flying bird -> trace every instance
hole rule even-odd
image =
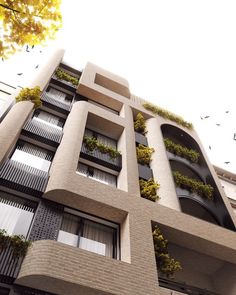
[[[39,66],[40,65],[36,65],[35,69],[37,69]]]
[[[24,73],[17,73],[18,76],[20,76]]]
[[[218,123],[215,124],[218,126],[220,126],[220,124]]]
[[[231,163],[229,162],[231,161],[227,161],[223,163],[228,164]]]
[[[206,119],[210,117],[211,116],[206,115],[208,116],[203,117]]]
[[[211,151],[211,146],[209,144],[209,148]]]
[[[29,50],[29,46],[27,44],[26,51],[27,52],[31,52]]]
[[[200,116],[201,120],[205,119],[204,118]]]
[[[234,138],[232,139],[236,140],[236,133],[234,133]]]
[[[226,112],[225,110],[225,113],[229,113],[228,109]]]

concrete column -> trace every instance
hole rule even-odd
[[[120,150],[122,154],[122,169],[119,175],[118,180],[118,188],[127,191],[131,194],[133,194],[139,197],[140,196],[139,185],[138,179],[139,179],[138,173],[137,162],[136,154],[135,139],[133,124],[133,116],[132,111],[130,107],[124,104],[123,108],[122,113],[125,118],[126,126],[124,131],[119,141],[118,146],[118,150]]]
[[[84,130],[86,124],[88,111],[88,107],[87,102],[79,101],[74,104],[70,113],[67,118],[66,123],[63,130],[63,137],[54,157],[51,168],[49,172],[51,176],[46,190],[50,190],[51,183],[55,187],[54,181],[56,181],[58,186],[61,184],[66,183],[64,184],[70,183],[70,174],[73,173],[74,174],[77,168],[83,138]]]
[[[16,142],[17,141],[20,134],[21,130],[32,111],[34,107],[33,103],[29,101],[25,101],[17,103],[11,108],[11,109],[0,125],[0,163],[2,163],[3,162],[13,146]]]
[[[54,50],[49,53],[47,51],[47,55],[45,54],[44,62],[40,64],[40,67],[38,68],[37,75],[34,75],[34,77],[30,82],[28,87],[32,88],[36,86],[40,86],[40,89],[43,91],[56,68],[58,66],[62,59],[65,51],[64,49],[56,49],[58,50]]]
[[[149,147],[156,149],[152,156],[151,167],[153,171],[154,179],[156,181],[161,185],[158,191],[158,195],[160,196],[158,203],[162,205],[176,210],[181,211],[179,202],[176,194],[174,182],[172,176],[170,165],[167,157],[159,122],[157,118],[151,118],[146,121],[148,133],[147,132],[148,143]]]

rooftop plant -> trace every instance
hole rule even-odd
[[[154,202],[156,202],[156,200],[160,198],[159,197],[157,194],[157,190],[160,186],[160,184],[156,182],[151,178],[152,179],[146,180],[140,179],[139,182],[140,186],[140,190],[141,196],[142,197],[146,199],[150,200]]]
[[[1,229],[0,232],[0,251],[6,249],[4,248],[11,247],[13,250],[13,256],[16,257],[24,257],[26,254],[28,248],[31,244],[31,242],[26,240],[24,236],[22,235],[12,235],[14,236],[7,235],[7,233],[5,230]]]
[[[112,160],[118,157],[121,153],[112,147],[104,144],[100,142],[94,137],[84,136],[83,143],[84,141],[86,149],[90,152],[94,151],[96,149],[100,151],[100,152],[104,154],[108,154]]]
[[[199,159],[200,154],[195,150],[194,149],[190,149],[180,144],[178,144],[174,143],[171,139],[165,137],[164,142],[167,150],[181,157],[183,157],[192,162],[197,163]]]
[[[183,175],[178,171],[174,171],[173,174],[174,179],[177,186],[188,190],[191,192],[196,193],[203,197],[205,197],[210,200],[213,200],[213,193],[214,189],[211,185],[207,184],[205,184],[202,182],[192,178],[186,177],[188,176]]]
[[[153,231],[153,235],[154,247],[158,271],[168,277],[173,277],[174,273],[182,269],[180,262],[171,257],[168,251],[168,241],[163,235],[160,229],[156,226]]]
[[[134,127],[135,131],[142,134],[143,135],[145,135],[147,133],[146,128],[146,122],[142,114],[139,112],[136,117],[134,123]]]
[[[20,92],[16,98],[16,102],[27,101],[32,101],[30,102],[34,103],[34,107],[37,108],[41,106],[42,105],[41,98],[41,91],[39,86],[37,86],[33,88],[23,88]]]
[[[181,117],[172,113],[167,110],[161,108],[157,106],[147,102],[143,104],[143,106],[144,108],[150,111],[156,115],[158,115],[166,119],[168,119],[184,127],[189,129],[193,129],[193,127],[192,123],[186,121]]]
[[[58,68],[55,73],[55,75],[59,80],[63,80],[71,83],[75,86],[77,86],[79,83],[79,79],[70,74],[63,70],[59,68]]]
[[[149,165],[151,161],[151,157],[153,153],[155,150],[152,148],[150,148],[141,144],[140,144],[136,147],[137,159],[139,164],[145,165]]]

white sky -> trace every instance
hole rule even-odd
[[[153,0],[140,1],[136,0],[85,0],[63,0],[62,8],[64,24],[57,43],[66,49],[65,61],[75,68],[82,69],[88,60],[127,79],[132,93],[146,99],[182,116],[193,123],[203,143],[212,163],[236,174],[236,142],[233,137],[236,130],[236,1],[182,0],[163,1]],[[27,55],[27,61],[21,56],[20,60],[16,57],[7,62],[0,63],[0,73],[8,65],[8,71],[12,78],[13,74],[8,64],[12,63],[16,72],[25,72],[22,76],[15,75],[19,82],[40,63],[40,56],[38,48],[33,52]],[[210,118],[201,120],[207,114]],[[229,164],[223,163],[230,160]],[[8,73],[4,72],[5,78]],[[222,124],[217,127],[216,123]]]

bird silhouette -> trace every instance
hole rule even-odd
[[[220,126],[220,124],[218,123],[215,124],[218,126]]]
[[[211,151],[211,146],[209,144],[209,148]]]
[[[37,69],[39,66],[40,65],[36,65],[35,69]]]
[[[200,117],[202,121],[204,119],[201,115]]]
[[[230,161],[226,161],[223,163],[228,164],[230,163]]]
[[[17,73],[18,76],[20,76],[24,73]]]
[[[203,117],[206,119],[210,117],[208,114],[207,116]]]
[[[226,112],[225,110],[225,113],[229,113],[228,109]]]
[[[29,46],[27,44],[26,48],[26,52],[31,52],[29,50]]]
[[[232,139],[236,140],[236,133],[234,133],[234,138]]]

